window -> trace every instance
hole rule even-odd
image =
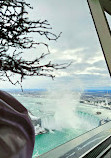
[[[13,89],[10,84],[9,87],[14,90],[7,90],[12,94],[29,110],[29,114],[32,119],[34,126],[36,135],[35,142],[35,146],[34,150],[33,157],[34,158],[39,155],[43,154],[69,141],[111,120],[110,109],[111,111],[111,83],[110,78],[104,58],[94,26],[89,10],[88,6],[86,1],[81,0],[77,1],[71,0],[70,1],[64,0],[42,0],[38,1],[34,0],[33,1],[29,0],[34,9],[31,14],[29,11],[29,16],[34,19],[38,18],[47,19],[52,26],[55,33],[60,34],[58,33],[63,32],[57,42],[52,41],[49,43],[48,41],[50,52],[51,50],[50,58],[53,62],[64,63],[72,63],[67,69],[63,69],[53,72],[56,76],[54,81],[49,78],[44,78],[40,77],[29,78],[23,81],[24,92],[21,92],[21,90]],[[42,52],[46,51],[43,47],[38,49]],[[1,88],[6,88],[4,83]],[[110,18],[107,14],[109,21],[110,24]],[[45,41],[46,43],[46,39],[41,39]],[[46,57],[46,61],[48,60]]]

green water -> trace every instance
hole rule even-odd
[[[35,138],[35,145],[33,153],[33,157],[31,158],[34,158],[39,155],[43,154],[58,146],[63,144],[70,140],[75,138],[83,134],[89,130],[90,130],[98,126],[98,123],[100,119],[96,116],[93,115],[86,112],[78,111],[77,113],[81,120],[81,124],[74,128],[66,129],[62,129],[61,131],[57,131],[57,130],[52,133],[51,132],[45,133],[47,134],[37,135]],[[90,125],[89,127],[87,126]]]
[[[35,145],[34,149],[33,156],[32,158],[36,158],[35,157],[49,151],[50,150],[62,144],[63,144],[68,141],[74,138],[75,138],[80,135],[86,132],[85,128],[84,130],[82,129],[83,130],[77,129],[64,129],[61,131],[54,131],[54,133],[50,133],[50,132],[45,134],[39,135],[38,134],[35,138]]]
[[[36,158],[37,156],[45,153],[56,147],[65,143],[70,140],[75,138],[92,129],[98,126],[98,119],[96,115],[95,117],[95,110],[93,113],[94,107],[88,106],[78,103],[76,106],[76,112],[78,116],[77,118],[78,118],[80,123],[75,126],[76,127],[72,129],[72,128],[63,129],[60,131],[55,130],[54,133],[49,132],[45,134],[37,135],[35,138],[35,144],[32,158]],[[36,93],[30,94],[31,93],[28,93],[21,95],[14,94],[15,97],[28,109],[32,112],[35,116],[43,118],[46,113],[44,115],[44,106],[43,106],[44,104],[47,108],[46,104],[50,105],[50,102],[53,106],[52,101],[53,101],[53,104],[55,100],[56,102],[56,98],[54,101],[53,100],[54,99],[48,98],[48,96],[42,95],[40,95]],[[74,120],[75,123],[78,120]]]

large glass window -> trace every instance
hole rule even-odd
[[[29,17],[33,19],[46,19],[51,24],[52,28],[52,32],[59,34],[61,31],[62,33],[57,41],[48,41],[42,37],[35,37],[33,34],[33,38],[48,43],[51,54],[44,59],[43,63],[50,60],[56,63],[62,64],[63,63],[70,63],[72,64],[65,69],[55,70],[57,71],[51,72],[56,76],[54,80],[50,78],[46,77],[29,77],[24,80],[22,84],[24,90],[23,93],[19,87],[15,87],[8,82],[0,81],[0,87],[8,91],[14,96],[29,110],[29,114],[32,119],[34,126],[36,135],[35,138],[35,146],[33,156],[33,158],[46,152],[72,139],[77,137],[82,134],[107,122],[111,120],[111,112],[110,114],[111,106],[111,81],[100,45],[90,13],[88,6],[86,1],[81,0],[77,1],[73,0],[68,1],[66,0],[38,0],[40,1],[32,0],[34,1],[28,0],[29,2],[34,8],[32,11],[29,11]],[[29,52],[26,58],[28,59],[36,56],[36,49],[32,51],[34,52]],[[41,53],[47,52],[47,49],[41,46],[38,46],[37,51]],[[110,17],[108,16],[110,24]]]

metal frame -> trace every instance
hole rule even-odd
[[[94,23],[99,39],[103,52],[108,68],[110,75],[111,77],[111,34],[109,26],[105,15],[104,10],[101,3],[100,4],[100,0],[87,0],[90,10]]]

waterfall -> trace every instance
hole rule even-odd
[[[75,128],[73,129],[85,128],[89,130],[98,126],[99,124],[100,119],[97,117],[89,113],[87,113],[82,111],[78,111],[73,113],[73,119],[72,117],[67,120],[64,120],[63,119],[65,119],[64,115],[62,119],[62,116],[61,114],[61,119],[59,118],[55,118],[58,117],[58,116],[53,113],[54,114],[46,114],[48,115],[44,114],[46,115],[41,119],[42,124],[42,128],[43,127],[49,130],[62,130],[64,128]],[[66,117],[66,119],[67,119],[67,116]],[[74,119],[75,117],[75,121]],[[69,122],[70,121],[72,122]]]
[[[87,125],[84,126],[87,126],[90,122],[91,127],[95,128],[96,127],[100,124],[99,123],[100,119],[96,116],[92,114],[86,112],[80,111],[78,111],[77,114],[79,118],[80,118],[82,123]]]

